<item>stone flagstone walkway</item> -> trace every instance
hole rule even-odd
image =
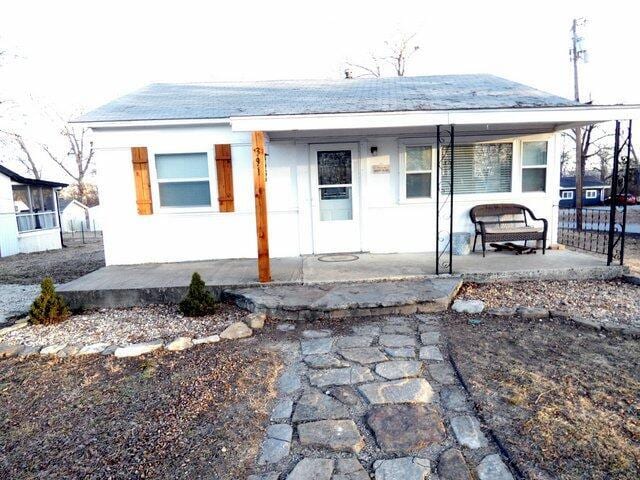
[[[352,335],[336,335],[330,330],[304,330],[300,339],[300,355],[281,376],[279,399],[274,408],[255,472],[248,480],[423,480],[428,479],[451,480],[512,480],[513,476],[484,430],[447,358],[437,315],[411,315],[353,320]]]

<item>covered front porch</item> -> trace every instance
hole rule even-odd
[[[314,255],[271,259],[272,281],[269,286],[261,285],[255,267],[255,259],[231,259],[191,262],[113,266],[105,267],[58,287],[59,291],[77,308],[121,307],[180,301],[185,292],[193,272],[198,272],[209,287],[221,297],[224,292],[257,287],[261,289],[290,286],[292,295],[297,294],[304,297],[304,291],[296,286],[306,287],[307,293],[322,290],[324,285],[343,285],[343,295],[349,296],[357,282],[359,293],[369,285],[384,302],[386,294],[383,284],[396,285],[400,282],[416,282],[420,285],[434,286],[440,280],[454,279],[483,282],[492,281],[596,279],[619,277],[623,274],[623,266],[607,266],[606,259],[567,250],[551,250],[545,254],[516,255],[512,253],[490,252],[485,259],[480,252],[455,258],[457,275],[436,276],[434,259],[435,253]]]

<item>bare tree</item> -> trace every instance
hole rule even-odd
[[[570,130],[565,134],[575,142],[577,137],[581,142],[580,154],[583,163],[580,166],[576,165],[576,171],[579,167],[583,173],[585,170],[586,162],[594,157],[599,157],[601,165],[596,170],[600,171],[602,180],[605,180],[608,176],[604,173],[608,170],[605,168],[612,157],[611,152],[611,146],[605,141],[613,136],[613,133],[607,131],[598,125],[589,125],[582,128],[580,134],[576,137],[576,130]]]
[[[20,152],[19,154],[15,156],[15,160],[21,164],[26,170],[28,175],[36,179],[40,179],[41,177],[42,168],[35,160],[31,152],[31,149],[22,135],[18,133],[0,130],[0,134],[5,138],[0,138],[0,145],[6,145],[13,144],[17,146]]]
[[[414,41],[416,33],[410,34],[401,34],[397,39],[385,41],[383,50],[379,55],[371,54],[370,64],[347,62],[347,65],[360,71],[359,76],[365,76],[382,77],[382,72],[381,64],[385,63],[391,66],[397,76],[404,76],[407,68],[407,64],[409,60],[420,48]]]
[[[58,165],[66,174],[74,180],[77,186],[78,195],[82,202],[86,203],[90,190],[86,181],[86,177],[92,171],[93,165],[93,160],[95,151],[92,142],[87,139],[88,129],[84,128],[77,130],[72,127],[65,125],[61,132],[67,141],[69,149],[66,158],[59,158],[48,146],[43,144],[42,147],[54,163]]]

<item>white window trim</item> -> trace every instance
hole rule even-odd
[[[532,191],[524,191],[523,186],[523,176],[521,172],[520,187],[520,192],[525,195],[536,194],[546,194],[549,186],[548,176],[549,158],[550,144],[548,139],[525,138],[520,141],[520,151],[521,169],[522,171],[532,169],[545,169],[545,189],[541,191],[540,190]],[[524,165],[524,147],[525,143],[533,143],[535,142],[544,142],[547,144],[546,153],[546,163],[543,165]]]
[[[433,140],[417,139],[404,139],[399,141],[399,148],[398,152],[399,164],[399,204],[430,203],[436,200],[434,194],[436,185],[435,164],[435,149]],[[415,197],[407,198],[406,193],[406,179],[407,173],[431,173],[431,196],[427,197]],[[406,165],[406,151],[407,147],[425,147],[431,149],[431,170],[415,171],[407,172]]]
[[[149,147],[149,167],[152,190],[152,201],[154,213],[178,214],[201,213],[215,213],[219,212],[219,207],[217,185],[217,176],[215,162],[215,156],[213,150],[213,145],[205,147],[200,145],[193,145],[193,146],[182,148],[163,149],[156,147]],[[156,155],[188,154],[189,153],[205,153],[207,156],[208,178],[203,177],[174,179],[159,179],[157,175],[156,162]],[[172,183],[187,182],[189,181],[209,181],[209,187],[211,206],[203,206],[168,207],[160,205],[159,183]]]
[[[574,192],[571,190],[562,190],[561,193],[561,200],[573,200],[574,196]]]
[[[585,199],[596,199],[598,198],[598,194],[597,189],[585,189]]]

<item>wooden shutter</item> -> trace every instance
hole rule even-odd
[[[132,147],[131,150],[136,194],[137,210],[139,215],[149,215],[153,213],[150,178],[149,174],[148,153],[146,147]]]
[[[220,212],[234,212],[234,207],[233,181],[232,168],[231,144],[219,144],[215,146],[215,152],[217,179],[219,208]]]

